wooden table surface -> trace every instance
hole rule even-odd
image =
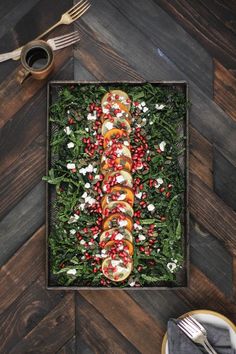
[[[236,4],[234,0],[145,0],[94,0],[90,11],[76,24],[83,39],[74,52],[69,48],[56,53],[56,69],[50,79],[101,80],[185,80],[189,82],[191,103],[190,116],[190,262],[190,283],[188,288],[180,290],[138,291],[49,291],[45,290],[45,186],[41,179],[45,173],[46,83],[30,79],[21,87],[17,82],[16,77],[20,62],[11,61],[0,64],[0,191],[1,195],[0,212],[1,269],[0,278],[0,353],[24,353],[135,354],[160,354],[161,343],[168,318],[178,316],[187,311],[195,309],[209,309],[218,311],[236,322],[236,104]],[[1,0],[0,5],[0,52],[5,52],[15,48],[33,38],[57,20],[62,12],[72,6],[72,0]],[[72,30],[66,26],[52,32],[51,36]]]

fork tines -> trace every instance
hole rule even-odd
[[[70,33],[63,36],[60,36],[53,39],[53,43],[56,50],[64,48],[67,46],[71,45],[79,41],[80,39],[80,37],[78,31],[77,31]]]
[[[88,10],[91,5],[87,0],[81,0],[76,4],[67,12],[71,17],[74,20],[78,19],[80,17]]]

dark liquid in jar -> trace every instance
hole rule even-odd
[[[46,67],[48,65],[49,59],[48,53],[42,48],[37,47],[29,50],[26,56],[26,61],[29,67],[33,69],[42,69]]]

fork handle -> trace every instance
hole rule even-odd
[[[63,23],[61,18],[58,22],[49,28],[44,32],[34,39],[36,39],[36,40],[41,38],[43,37],[54,29],[59,26]],[[24,46],[20,47],[16,49],[12,52],[10,53],[14,56],[10,59],[16,60],[19,60],[20,58],[20,57],[17,52],[21,51],[23,47]],[[14,55],[15,52],[15,57]]]
[[[208,354],[217,354],[214,350],[214,352],[210,349],[213,347],[209,348],[211,347],[207,345],[206,341],[202,341],[202,343],[201,343],[204,348]],[[208,343],[209,345],[209,342]]]
[[[210,349],[210,354],[218,354],[213,347],[212,347],[207,338],[205,338],[205,344],[207,347],[209,351]]]

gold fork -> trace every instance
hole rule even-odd
[[[55,24],[37,37],[36,39],[39,39],[43,37],[57,27],[63,24],[68,25],[75,21],[80,17],[88,10],[91,5],[88,1],[89,0],[81,0],[70,9],[62,15],[60,20]],[[19,48],[18,48],[13,51],[8,53],[0,54],[0,62],[1,60],[1,56],[3,60],[14,59],[12,60],[17,60],[21,57],[19,55],[23,46]]]

